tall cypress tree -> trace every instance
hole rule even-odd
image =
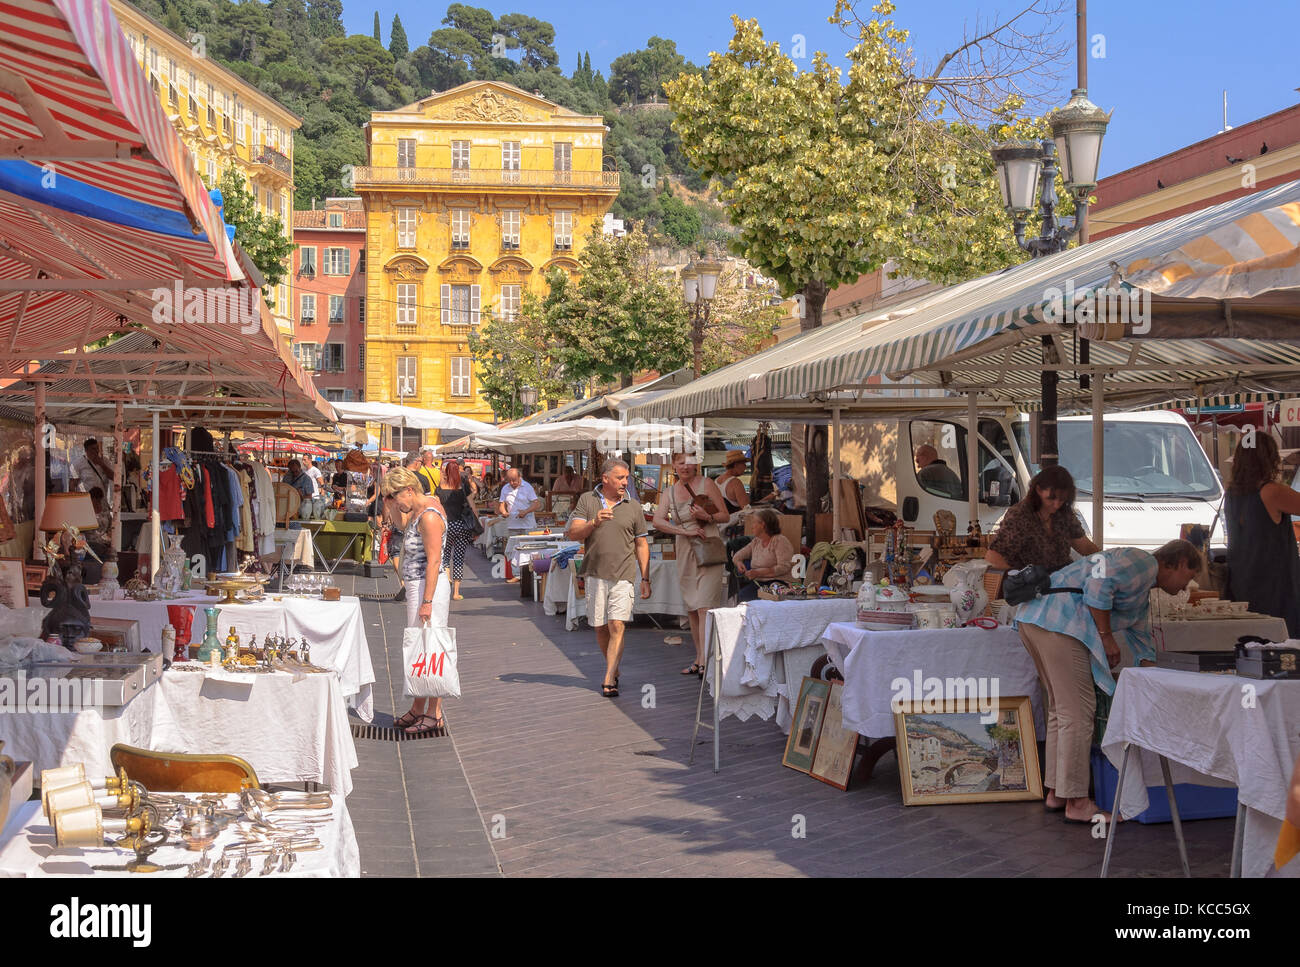
[[[395,15],[390,28],[390,39],[389,50],[395,59],[399,60],[408,56],[410,51],[408,39],[399,15]]]
[[[380,18],[377,9],[374,13],[373,26],[373,36],[376,41],[382,43],[380,22]]]

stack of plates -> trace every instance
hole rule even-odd
[[[912,628],[914,616],[911,612],[900,611],[868,610],[859,609],[857,613],[857,624],[869,630],[885,631],[898,630],[907,630]]]

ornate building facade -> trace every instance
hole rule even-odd
[[[531,93],[500,82],[470,82],[394,111],[374,113],[366,129],[368,165],[355,171],[354,188],[363,198],[367,217],[366,342],[365,399],[433,408],[489,422],[493,413],[481,396],[468,341],[469,332],[490,314],[508,320],[519,311],[524,292],[545,293],[545,275],[555,268],[576,272],[576,256],[593,225],[601,225],[619,190],[618,172],[605,170],[603,118],[580,115]]]
[[[200,175],[211,188],[216,186],[226,168],[232,167],[242,174],[260,212],[281,218],[286,237],[292,239],[292,214],[294,206],[293,161],[293,134],[302,124],[301,118],[206,56],[206,41],[199,33],[183,39],[123,0],[112,0],[113,10],[167,116],[193,156]],[[285,281],[270,295],[275,317],[285,335],[292,334],[290,285],[287,272]]]

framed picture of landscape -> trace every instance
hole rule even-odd
[[[802,683],[783,760],[784,765],[806,774],[811,770],[820,736],[824,715],[829,698],[830,682],[806,676]]]
[[[910,703],[895,713],[896,743],[904,805],[917,805],[1032,800],[1043,798],[1032,709],[1029,697],[1001,697],[993,722],[978,710],[967,711],[965,703],[947,702],[942,711],[924,711],[921,702]]]

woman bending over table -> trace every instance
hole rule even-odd
[[[450,602],[450,582],[444,573],[443,544],[447,528],[446,515],[437,496],[424,494],[415,473],[404,468],[391,470],[384,479],[383,492],[408,519],[403,534],[401,557],[401,569],[406,591],[407,627],[433,622],[439,627],[447,627]],[[393,723],[412,735],[434,733],[445,736],[445,723],[439,698],[423,698],[414,700],[412,708]]]

